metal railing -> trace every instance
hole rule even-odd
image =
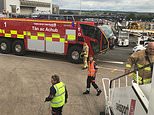
[[[105,99],[105,112],[109,113],[108,114],[108,115],[112,115],[110,114],[112,113],[110,109],[111,102],[112,98],[111,100],[112,95],[111,97],[111,89],[113,84],[113,88],[115,88],[115,81],[118,80],[118,86],[120,89],[121,85],[121,78],[124,78],[125,76],[125,80],[126,84],[125,85],[127,88],[128,84],[128,79],[127,75],[131,74],[132,73],[136,73],[137,77],[137,85],[139,83],[138,80],[138,71],[150,66],[150,67],[154,65],[153,64],[149,64],[144,66],[143,67],[134,69],[134,70],[120,76],[110,80],[109,78],[102,78],[103,87]],[[107,82],[107,85],[104,84]]]

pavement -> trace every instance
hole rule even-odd
[[[104,111],[104,96],[103,91],[100,96],[96,96],[96,92],[92,86],[91,91],[89,95],[82,95],[83,91],[85,91],[86,87],[87,70],[81,70],[81,64],[73,64],[67,61],[64,56],[55,55],[40,53],[28,52],[26,56],[17,56],[4,54],[0,54],[0,94],[0,111],[1,115],[49,115],[50,113],[49,103],[44,103],[45,96],[48,96],[50,87],[50,79],[51,75],[55,74],[59,75],[61,79],[66,85],[68,90],[69,96],[67,104],[64,106],[63,113],[65,115],[99,115],[101,111]],[[103,90],[102,83],[102,78],[106,77],[111,79],[120,75],[123,73],[124,62],[127,58],[130,52],[131,52],[130,48],[123,48],[117,47],[113,50],[109,51],[105,54],[100,55],[97,60],[99,68],[96,81],[100,88]]]

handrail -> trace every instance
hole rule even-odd
[[[125,76],[135,72],[139,70],[141,70],[152,65],[152,63],[147,65],[146,65],[140,68],[135,68],[134,70],[122,75],[111,80],[110,81],[110,89],[112,86],[113,81],[114,81],[121,78],[125,77]]]
[[[109,113],[107,114],[110,115],[111,115],[111,112],[109,108],[110,108],[110,99],[111,101],[110,97],[111,99],[110,92],[110,87],[109,89],[110,79],[108,78],[102,78],[103,87],[105,99],[105,106],[106,104],[105,108],[105,112]],[[106,80],[108,84],[108,87],[106,87],[105,82]],[[108,93],[107,91],[108,88]]]
[[[109,89],[110,79],[108,78],[103,78],[102,80],[104,92],[105,100],[107,100],[107,96],[110,100],[110,92],[109,94],[110,90],[108,93],[108,95],[106,91],[105,80],[108,81],[108,89],[111,90]]]

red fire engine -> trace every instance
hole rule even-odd
[[[1,18],[0,21],[0,52],[3,53],[11,53],[11,52],[16,55],[24,55],[26,51],[33,51],[51,53],[66,55],[71,62],[78,63],[82,60],[81,59],[80,53],[82,52],[83,42],[85,41],[88,45],[90,49],[89,54],[93,55],[107,49],[108,47],[108,42],[104,35],[104,34],[99,28],[95,27],[93,23],[85,22],[81,22],[61,21],[47,20],[25,19],[3,18]]]

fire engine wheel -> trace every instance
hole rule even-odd
[[[73,46],[75,47],[72,47],[69,49],[68,56],[69,61],[73,63],[81,63],[82,61],[80,56],[82,49],[82,48],[78,46]]]
[[[5,39],[0,39],[0,52],[3,53],[7,54],[11,52],[11,42],[9,40]]]
[[[22,40],[16,40],[18,41],[14,41],[12,46],[12,50],[15,55],[17,55],[21,56],[25,54],[25,50],[24,43]]]
[[[100,112],[100,115],[105,115],[105,112]]]

